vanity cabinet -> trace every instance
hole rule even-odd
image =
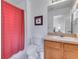
[[[63,56],[63,48],[62,43],[60,43],[49,41],[45,41],[45,59],[64,59],[62,58]]]
[[[71,44],[67,44],[59,42],[51,41],[47,40],[46,39],[44,43],[44,47],[45,51],[44,49],[45,54],[44,52],[45,56],[44,54],[45,58],[46,59],[78,59],[78,50],[77,45]]]

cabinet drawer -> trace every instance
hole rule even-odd
[[[57,48],[62,48],[62,43],[61,43],[50,41],[45,40],[45,43],[44,43],[46,47]]]

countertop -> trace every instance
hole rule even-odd
[[[77,44],[78,44],[78,38],[67,37],[63,37],[57,36],[47,35],[47,37],[46,35],[44,39],[49,41],[53,41],[66,43]]]

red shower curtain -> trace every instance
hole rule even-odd
[[[1,8],[2,8],[1,11],[1,36],[2,34],[1,38],[2,36],[1,41],[1,45],[2,43],[1,48],[1,52],[2,56],[1,54],[1,59],[7,59],[11,56],[19,51],[24,49],[24,11],[18,8],[13,6],[13,5],[10,4],[5,2],[2,0],[1,3],[2,3]]]

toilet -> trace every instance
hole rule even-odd
[[[42,38],[37,36],[38,37],[32,37],[31,42],[31,43],[28,48],[27,51],[28,59],[43,59],[41,58],[42,54],[41,54],[43,50],[42,48],[43,44],[42,46],[43,42]]]
[[[38,57],[37,50],[36,52],[37,48],[36,46],[32,44],[32,45],[29,46],[27,50],[28,59],[37,59]]]

